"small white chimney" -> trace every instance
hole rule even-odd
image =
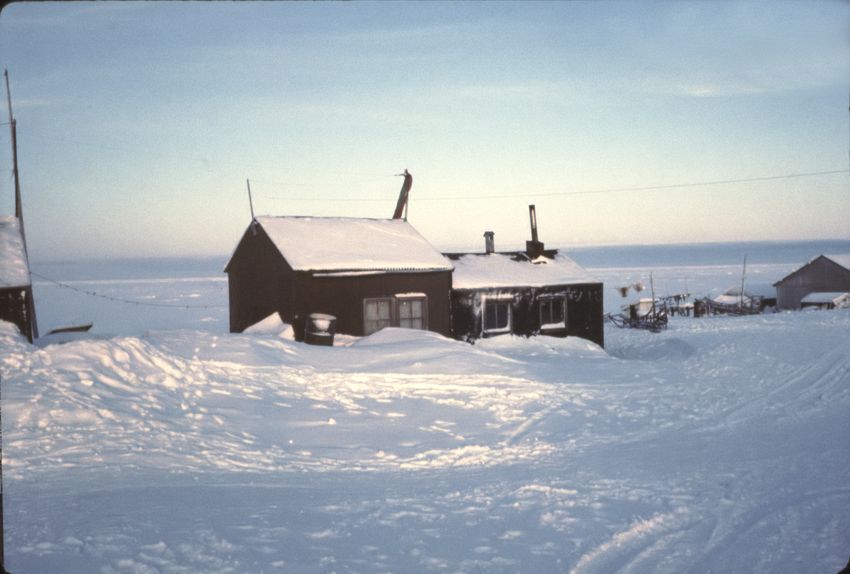
[[[485,243],[485,250],[486,254],[490,254],[494,253],[495,249],[494,244],[494,231],[487,231],[484,233]]]

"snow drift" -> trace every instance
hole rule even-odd
[[[850,311],[837,311],[719,319],[675,319],[662,334],[613,330],[606,333],[607,352],[582,339],[496,338],[472,346],[425,332],[388,329],[344,347],[310,347],[278,336],[277,327],[239,336],[177,330],[32,348],[7,324],[0,331],[7,525],[7,566],[13,572],[576,572],[838,572],[850,554],[850,417]]]

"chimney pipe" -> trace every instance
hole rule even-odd
[[[540,242],[538,236],[536,212],[534,205],[529,205],[529,214],[531,226],[532,239],[530,241],[526,241],[526,253],[529,258],[536,259],[544,254],[544,244]]]
[[[485,243],[485,250],[486,254],[490,254],[494,253],[495,249],[494,244],[494,231],[487,231],[484,233]]]
[[[538,240],[537,222],[535,205],[531,204],[533,205],[529,205],[529,212],[531,227],[532,241],[536,243]]]

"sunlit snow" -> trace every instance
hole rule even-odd
[[[850,310],[783,313],[750,317],[672,318],[669,330],[658,334],[607,328],[605,350],[583,339],[496,337],[470,345],[427,332],[388,328],[366,338],[341,337],[334,348],[296,344],[275,316],[247,334],[225,334],[226,307],[176,311],[188,328],[137,329],[132,308],[111,334],[94,332],[61,344],[28,345],[7,323],[0,328],[7,568],[13,572],[117,573],[402,572],[489,572],[628,573],[733,572],[762,573],[838,572],[850,554]],[[133,297],[145,291],[159,300],[213,305],[227,297],[218,279],[187,281],[97,283],[88,287]],[[691,270],[689,287],[711,284],[718,294],[740,270],[730,266]],[[639,270],[594,270],[606,279],[608,309],[620,301],[612,285],[634,282]],[[680,288],[673,268],[654,272],[655,288]],[[753,265],[750,272],[764,280],[783,277],[786,268]],[[61,311],[47,304],[41,318],[60,321]],[[40,293],[58,295],[58,288],[37,284]]]

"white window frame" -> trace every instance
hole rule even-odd
[[[548,330],[565,329],[567,324],[567,299],[565,295],[561,294],[554,294],[550,295],[543,295],[538,298],[538,303],[540,326],[541,331]],[[562,321],[553,323],[549,322],[549,323],[544,322],[543,311],[545,305],[550,305],[558,301],[562,307]],[[551,312],[549,318],[551,320]]]
[[[419,330],[428,330],[428,297],[423,293],[406,293],[404,294],[396,294],[395,298],[396,306],[396,323],[398,327]],[[417,318],[421,320],[421,327],[407,326],[402,326],[402,321],[409,318],[402,318],[401,305],[405,302],[421,302],[421,317]]]
[[[400,313],[400,303],[403,301],[421,301],[422,305],[421,328],[409,326],[403,328],[419,330],[428,330],[428,318],[429,314],[428,305],[428,296],[424,293],[401,293],[394,296],[382,297],[371,297],[363,299],[363,329],[364,335],[369,335],[379,331],[386,327],[400,327],[401,320]],[[389,322],[378,329],[369,331],[368,325],[374,321],[368,321],[367,316],[367,306],[374,302],[389,302],[390,314]]]
[[[481,298],[481,323],[482,333],[489,335],[508,333],[512,332],[513,319],[512,312],[513,295],[488,295]],[[487,328],[487,305],[506,305],[507,309],[507,323],[506,327]]]
[[[395,325],[395,299],[392,297],[375,297],[371,298],[363,298],[363,326],[364,335],[369,335],[379,331],[386,327]],[[374,322],[367,319],[368,314],[367,307],[370,303],[375,303],[378,302],[388,302],[389,304],[390,315],[388,324],[382,326],[374,330],[369,331],[369,323]],[[379,320],[374,323],[379,323],[382,321]]]

